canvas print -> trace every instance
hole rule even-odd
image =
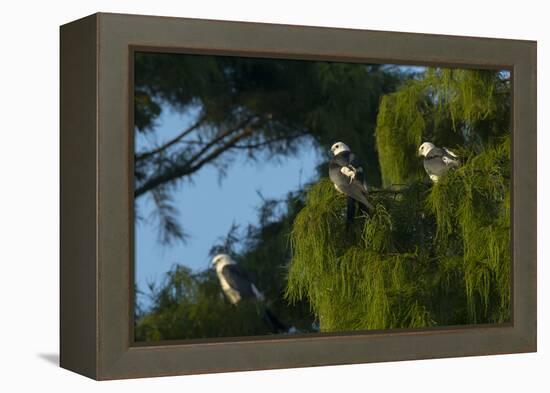
[[[133,60],[134,182],[135,219],[134,228],[134,333],[136,342],[278,335],[299,335],[505,323],[510,321],[511,252],[510,223],[511,72],[507,70],[357,63],[189,54],[136,52]]]

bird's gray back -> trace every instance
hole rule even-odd
[[[452,166],[458,166],[458,162],[457,158],[448,153],[446,149],[436,147],[431,149],[424,159],[424,167],[427,173],[431,175],[441,176]]]
[[[238,291],[240,296],[242,299],[255,297],[252,287],[251,282],[244,271],[234,264],[228,264],[221,269],[221,273],[227,282],[230,286],[232,288]]]
[[[425,159],[424,162],[424,167],[426,171],[429,175],[433,175],[440,176],[444,174],[449,168],[443,161],[441,157],[433,157],[430,159]]]

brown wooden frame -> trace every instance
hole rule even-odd
[[[99,13],[61,26],[61,229],[60,362],[63,367],[96,379],[108,379],[372,362],[526,352],[536,350],[536,42],[510,40],[249,23]],[[248,337],[218,340],[193,340],[137,346],[133,341],[133,154],[132,83],[131,60],[135,49],[165,52],[247,55],[257,57],[334,60],[352,62],[458,66],[511,70],[513,83],[512,202],[512,323],[500,325],[483,325],[415,330],[394,330],[325,335]]]

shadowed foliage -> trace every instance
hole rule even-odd
[[[252,302],[246,302],[236,307],[228,302],[223,296],[219,289],[219,284],[214,271],[208,271],[193,274],[188,268],[181,266],[175,266],[171,271],[167,273],[165,282],[158,288],[150,288],[154,303],[150,311],[137,320],[135,336],[137,341],[156,341],[178,339],[222,337],[234,336],[236,331],[242,336],[250,335],[267,334],[266,326],[261,319],[259,306]]]
[[[272,334],[270,327],[262,320],[262,310],[266,305],[285,325],[293,326],[303,332],[312,331],[314,318],[306,301],[289,304],[284,298],[286,283],[286,273],[285,262],[289,260],[288,234],[295,214],[304,205],[299,195],[290,194],[283,201],[265,200],[260,210],[259,225],[250,225],[243,232],[237,227],[233,227],[224,239],[220,239],[220,243],[212,248],[211,253],[228,252],[249,273],[250,277],[267,299],[267,303],[241,302],[236,306],[231,304],[223,295],[215,271],[211,270],[195,273],[183,266],[177,264],[167,273],[164,281],[159,285],[151,284],[149,290],[152,306],[147,310],[138,310],[136,317],[136,341],[155,341],[171,339],[219,337],[227,337]]]
[[[188,185],[203,167],[214,166],[222,179],[237,157],[245,156],[250,160],[277,162],[288,156],[296,155],[306,142],[327,151],[336,138],[348,141],[365,159],[364,164],[369,173],[371,184],[379,184],[380,176],[373,132],[375,127],[380,97],[395,88],[407,75],[390,66],[216,56],[145,53],[135,53],[134,121],[137,135],[151,142],[146,147],[135,152],[135,198],[150,196],[156,207],[160,237],[165,243],[186,239],[185,229],[180,225],[171,195],[176,187]],[[156,138],[159,116],[169,108],[188,116],[189,122],[173,132],[171,138],[163,139]]]

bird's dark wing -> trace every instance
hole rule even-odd
[[[335,156],[330,160],[329,165],[329,174],[334,182],[337,183],[336,178],[340,174],[343,167],[347,167],[355,173],[355,181],[359,181],[359,183],[364,184],[364,173],[363,168],[361,163],[354,154],[348,151],[344,151]],[[351,181],[348,177],[346,181]]]
[[[362,166],[361,162],[360,161],[356,155],[352,153],[350,153],[349,158],[349,164],[355,167],[356,168],[361,168]]]
[[[266,307],[263,314],[263,318],[265,322],[270,328],[273,334],[274,333],[284,333],[288,332],[289,328],[283,323]]]
[[[349,151],[344,151],[333,157],[334,162],[341,166],[345,166],[358,171],[359,172],[363,172],[362,164],[355,154],[354,154]]]
[[[436,147],[429,151],[425,158],[427,159],[436,158],[436,157],[440,158],[445,162],[454,162],[458,163],[458,156],[454,153],[446,148],[438,148]]]
[[[459,166],[460,163],[459,156],[455,154],[455,153],[444,147],[443,150],[444,150],[444,154],[442,158],[445,163],[450,166]]]
[[[358,159],[355,154],[351,153],[349,162],[348,167],[355,169],[356,173],[355,180],[359,181],[361,183],[366,187],[365,179],[365,175],[362,162]]]
[[[439,148],[435,147],[426,156],[424,162],[424,166],[427,172],[430,174],[440,175],[445,172],[448,167],[458,166],[459,164],[458,156],[449,150],[445,148]]]
[[[338,154],[331,159],[331,160],[335,165],[339,165],[341,167],[349,165],[351,163],[351,159],[353,155],[351,152],[347,151],[343,151]]]
[[[445,150],[441,148],[435,147],[434,147],[427,153],[425,158],[428,159],[436,158],[437,157],[441,158],[442,156],[446,154]]]
[[[225,265],[221,270],[221,274],[225,279],[232,289],[238,291],[242,299],[256,297],[253,291],[251,282],[248,278],[245,272],[237,265],[233,264]]]
[[[352,183],[339,188],[341,188],[343,192],[352,198],[361,203],[369,209],[373,209],[372,204],[366,199],[367,191],[363,183],[356,179]]]
[[[443,147],[443,149],[447,155],[452,156],[454,158],[458,159],[459,157],[459,156],[447,148],[445,147]]]

